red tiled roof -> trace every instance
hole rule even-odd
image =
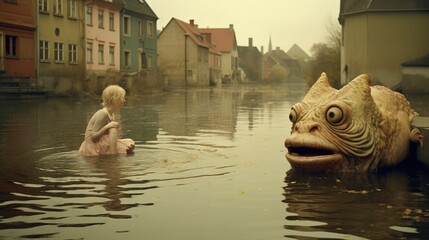
[[[205,42],[203,37],[200,31],[198,31],[198,29],[191,25],[181,20],[174,18],[172,18],[172,20],[177,22],[178,24],[188,35],[196,44],[203,47],[210,48],[209,44],[206,42]]]
[[[199,29],[202,33],[211,34],[211,44],[215,45],[216,50],[222,52],[230,52],[234,49],[235,43],[235,33],[228,28],[205,28],[203,29]]]
[[[204,47],[209,48],[209,51],[214,54],[221,55],[221,52],[216,49],[215,46],[210,43],[206,41],[202,33],[199,29],[192,25],[181,20],[172,17],[172,21],[176,21],[179,26],[183,29],[185,33],[187,33],[190,38],[198,45]]]

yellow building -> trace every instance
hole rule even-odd
[[[196,86],[207,86],[215,84],[220,84],[220,69],[222,58],[221,53],[217,51],[204,34],[198,28],[192,19],[190,23],[186,23],[176,18],[172,18],[159,35],[157,40],[158,48],[158,74],[162,76],[167,86],[179,87]]]
[[[81,88],[81,81],[85,75],[85,54],[83,46],[84,27],[83,22],[84,17],[83,12],[83,0],[72,0],[68,1],[60,0],[52,1],[39,1],[38,8],[38,41],[37,46],[39,73],[39,78],[42,84],[46,89],[54,91],[57,95],[68,94],[74,91],[79,91]]]
[[[401,89],[402,71],[401,63],[420,57],[425,54],[429,53],[429,1],[397,0],[381,1],[383,0],[341,0],[340,13],[339,20],[342,27],[342,36],[341,63],[342,75],[341,80],[343,85],[361,73],[367,73],[371,75],[374,83],[384,85],[394,89]]]

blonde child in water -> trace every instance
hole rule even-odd
[[[115,120],[114,113],[124,106],[126,92],[123,88],[117,85],[110,85],[103,90],[102,97],[103,102],[102,104],[103,108],[99,110],[93,115],[88,124],[86,129],[84,142],[80,145],[79,154],[86,156],[94,156],[108,154],[132,153],[135,145],[133,139],[118,139],[117,129],[119,125]]]

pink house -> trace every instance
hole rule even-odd
[[[87,76],[86,78],[92,87],[101,85],[103,87],[106,83],[106,77],[112,77],[119,76],[120,70],[120,13],[125,4],[120,0],[105,1],[101,0],[91,0],[86,2],[85,11],[85,28],[86,44],[85,48]],[[112,75],[108,76],[108,74],[114,74]]]

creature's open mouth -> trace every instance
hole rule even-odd
[[[313,156],[330,155],[334,154],[334,152],[330,150],[318,148],[302,147],[289,147],[288,150],[290,155],[308,157]]]
[[[318,140],[313,137],[311,140],[303,141],[303,139],[295,139],[291,138],[286,140],[285,145],[289,152],[286,155],[287,160],[289,161],[293,168],[302,170],[307,171],[315,172],[326,171],[334,171],[340,166],[343,159],[343,155],[336,151],[334,146],[332,146],[328,143]]]

